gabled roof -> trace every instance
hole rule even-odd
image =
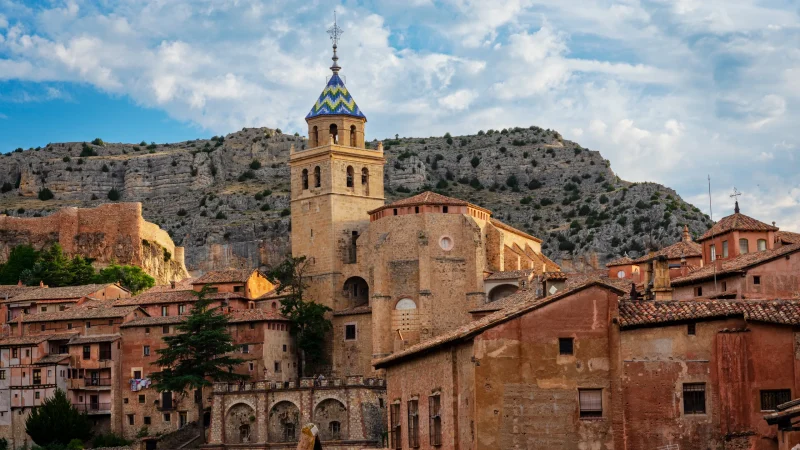
[[[74,300],[82,298],[101,290],[114,283],[109,283],[105,284],[92,284],[77,286],[73,286],[49,288],[39,288],[21,293],[14,297],[12,301],[55,300]],[[121,289],[125,289],[124,288],[117,286]]]
[[[63,354],[50,354],[52,355],[47,355],[41,358],[33,364],[38,365],[46,365],[57,364],[65,360],[69,360],[69,355]]]
[[[200,285],[220,283],[243,283],[247,281],[254,272],[259,272],[255,269],[227,269],[229,270],[214,271],[208,272],[191,282],[192,285]]]
[[[371,214],[385,209],[423,205],[446,206],[469,206],[490,213],[489,211],[463,200],[447,196],[430,191],[425,192],[384,205],[367,212]]]
[[[69,342],[70,345],[76,345],[96,343],[107,342],[113,342],[121,338],[120,334],[104,334],[102,335],[78,335],[73,337]]]
[[[114,307],[109,305],[102,307],[72,307],[64,311],[37,313],[25,315],[21,318],[23,323],[29,323],[55,321],[70,320],[97,319],[122,318],[135,311],[141,309],[137,306]],[[143,315],[147,313],[142,310]]]
[[[800,233],[791,232],[787,231],[777,231],[776,236],[777,240],[783,244],[795,244],[800,243]]]
[[[702,256],[702,246],[696,242],[690,241],[681,241],[661,249],[651,254],[648,254],[634,260],[633,263],[638,264],[648,262],[660,256],[664,256],[668,259],[678,259],[682,257],[698,257]]]
[[[516,293],[505,298],[521,296],[521,301],[506,308],[464,325],[441,335],[412,346],[405,350],[380,359],[373,362],[373,366],[377,369],[388,367],[400,360],[409,358],[416,354],[426,352],[448,343],[465,340],[474,336],[489,328],[513,319],[532,311],[590,287],[596,286],[614,291],[621,295],[626,292],[612,285],[596,280],[586,284],[539,299],[535,299],[535,293],[529,290]]]
[[[0,285],[0,300],[5,300],[6,298],[11,299],[20,294],[30,291],[41,289],[43,289],[38,286],[20,286],[16,284],[12,285]]]
[[[682,301],[623,301],[619,303],[619,322],[621,328],[627,328],[685,321],[732,317],[742,317],[746,320],[788,325],[800,325],[800,300],[728,300],[694,299]]]
[[[254,309],[246,309],[232,310],[228,315],[229,323],[240,323],[269,321],[288,321],[278,310],[258,308]],[[144,317],[132,320],[121,325],[122,328],[147,326],[155,326],[173,324],[177,324],[184,321],[187,315],[178,315],[174,316],[158,316]]]
[[[673,279],[671,283],[674,286],[678,286],[685,285],[712,278],[716,275],[717,277],[741,272],[747,269],[783,256],[797,252],[800,248],[800,244],[792,244],[783,246],[770,250],[749,253],[725,260],[721,260],[721,267],[716,267],[718,264],[712,263],[696,270],[685,276]]]
[[[531,269],[525,269],[523,270],[518,270],[504,271],[494,272],[485,278],[485,280],[516,280],[523,277],[529,277],[534,271]]]
[[[722,218],[697,240],[698,242],[732,231],[778,231],[777,227],[765,223],[737,212],[733,214]]]
[[[541,243],[542,240],[520,230],[493,218],[490,219],[491,224],[497,227],[521,236],[535,241]]]
[[[0,347],[7,347],[20,346],[35,345],[45,341],[68,340],[79,333],[77,331],[73,333],[54,333],[33,335],[21,336],[10,336],[0,340]]]
[[[615,259],[611,261],[606,264],[606,267],[611,267],[627,265],[633,264],[634,260],[626,255],[622,257]]]
[[[116,300],[112,303],[115,306],[147,305],[171,303],[192,303],[197,301],[197,297],[194,290],[186,290],[182,291],[144,293],[134,297]],[[249,300],[241,293],[229,293],[216,293],[208,294],[205,298],[211,300],[233,300],[237,299],[247,301]]]
[[[306,117],[306,120],[316,117],[327,115],[344,115],[367,119],[361,111],[338,74],[334,73],[331,77],[317,100]]]

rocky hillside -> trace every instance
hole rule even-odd
[[[186,264],[192,272],[228,267],[253,267],[278,261],[289,251],[288,155],[291,144],[303,149],[306,140],[266,128],[250,128],[221,137],[169,144],[113,144],[100,141],[53,144],[30,150],[18,149],[0,158],[0,211],[17,216],[43,216],[65,206],[91,206],[115,200],[143,202],[144,217],[169,231],[176,245],[186,246]],[[654,183],[631,183],[618,179],[600,153],[562,139],[558,132],[532,127],[478,133],[472,136],[395,139],[384,140],[387,158],[385,181],[388,201],[429,189],[488,207],[497,218],[543,239],[545,253],[568,266],[582,259],[601,263],[624,253],[638,257],[649,246],[668,245],[678,239],[683,223],[697,236],[711,226],[708,218],[670,189]]]

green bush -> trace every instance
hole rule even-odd
[[[265,203],[260,208],[261,211],[269,211],[270,209],[270,205]]]
[[[286,208],[281,211],[280,216],[283,217],[289,216],[291,213],[290,209]]]
[[[183,208],[182,208],[177,211],[177,215],[182,217],[187,215],[187,211]]]
[[[5,193],[10,191],[13,190],[13,186],[12,184],[8,182],[4,182],[0,188],[0,193]]]
[[[257,170],[261,168],[261,163],[257,160],[254,159],[249,165],[250,169],[255,170]]]
[[[112,188],[108,193],[107,195],[109,200],[113,201],[117,201],[121,198],[121,194],[120,193],[116,188]]]
[[[521,204],[526,205],[531,204],[533,200],[532,197],[528,196],[525,197],[520,200],[520,202]]]
[[[227,218],[226,214],[221,211],[217,213],[215,217],[217,219],[227,219]]]
[[[528,188],[532,190],[535,190],[541,188],[543,185],[543,183],[542,183],[536,179],[531,179],[531,180],[528,184]]]
[[[481,161],[477,156],[474,156],[471,160],[470,162],[473,168],[477,168]]]
[[[92,442],[93,447],[120,447],[127,446],[133,443],[133,441],[128,440],[112,432],[107,434],[102,434],[95,436]]]
[[[255,177],[255,173],[251,170],[247,170],[239,176],[238,181],[240,182],[244,182],[248,180],[256,178]]]
[[[446,180],[439,180],[436,185],[436,188],[439,189],[444,189],[448,187],[448,184]]]
[[[94,145],[100,146],[104,146],[104,141],[100,138],[95,138],[91,143]]]
[[[473,188],[477,190],[481,190],[483,189],[483,185],[480,182],[477,177],[473,177],[470,181],[470,186]]]
[[[103,164],[102,169],[101,167],[102,172],[109,172],[109,167],[105,164]]]
[[[63,162],[70,162],[71,160],[72,159],[68,156],[64,156],[62,159]]]
[[[52,192],[47,188],[43,188],[38,192],[38,196],[39,200],[46,201],[54,198],[54,196]]]
[[[609,199],[608,198],[605,194],[603,194],[599,197],[599,201],[601,204],[605,204],[608,203]]]

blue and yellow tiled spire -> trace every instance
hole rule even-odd
[[[339,36],[343,33],[336,23],[328,30],[333,44],[333,64],[330,68],[333,73],[326,86],[311,110],[306,117],[306,120],[316,117],[326,115],[347,115],[367,119],[361,111],[345,86],[343,80],[339,77],[338,73],[341,68],[338,64],[337,47]]]

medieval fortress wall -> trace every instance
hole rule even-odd
[[[40,250],[58,242],[68,256],[79,255],[95,259],[95,266],[104,267],[112,262],[140,266],[157,280],[159,284],[182,279],[188,276],[185,266],[183,247],[176,247],[168,234],[157,225],[143,220],[141,203],[113,203],[91,208],[65,208],[45,217],[33,218],[23,218],[0,215],[0,262],[6,261],[12,249],[17,245],[28,244]]]

